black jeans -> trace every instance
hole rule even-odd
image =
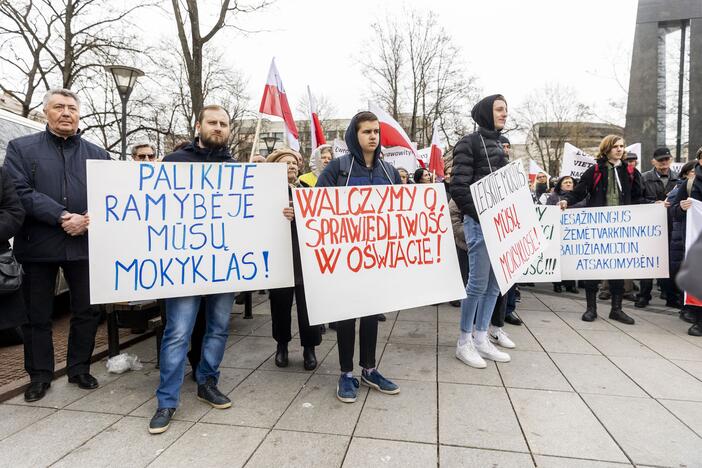
[[[468,257],[468,251],[464,250],[457,246],[456,245],[456,249],[458,260],[459,268],[461,272],[462,282],[465,288],[467,284],[469,270]]]
[[[23,290],[28,312],[28,323],[23,326],[25,368],[32,382],[51,382],[54,372],[54,351],[52,337],[52,318],[54,299],[54,291],[58,267],[62,268],[70,289],[70,308],[71,314],[67,356],[67,375],[71,377],[89,372],[99,318],[98,309],[90,307],[88,260],[44,263],[40,262],[24,262]]]
[[[360,328],[359,332],[360,348],[360,358],[359,365],[363,368],[374,368],[376,363],[375,354],[377,341],[378,323],[376,314],[360,318]],[[341,372],[352,372],[355,342],[355,329],[356,319],[343,320],[337,323],[337,337]]]
[[[623,295],[624,293],[624,280],[608,280],[610,294],[614,295],[616,294]],[[599,287],[600,280],[585,280],[583,281],[586,291],[598,291]]]
[[[294,296],[296,301],[299,332],[302,347],[313,347],[318,346],[321,342],[321,333],[320,326],[310,326],[307,312],[304,288],[303,284],[298,284],[294,287],[282,288],[270,290],[269,294],[272,323],[272,334],[277,343],[281,343],[286,344],[291,341],[291,310]]]

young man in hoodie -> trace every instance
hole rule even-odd
[[[370,112],[364,111],[353,116],[345,135],[345,140],[350,153],[330,162],[319,177],[316,187],[401,184],[400,176],[396,169],[380,159],[380,126],[377,116]],[[361,317],[359,334],[360,348],[361,383],[386,394],[396,394],[400,391],[399,386],[382,376],[376,369],[375,355],[379,317],[375,315]],[[337,335],[341,373],[337,386],[337,397],[341,402],[351,403],[356,400],[360,381],[353,377],[353,367],[356,318],[337,322]]]
[[[166,431],[179,403],[180,389],[183,383],[185,363],[192,332],[203,296],[167,298],[165,302],[167,320],[161,345],[160,374],[160,383],[156,391],[158,407],[150,422],[149,433],[158,434]],[[229,408],[232,401],[218,390],[219,366],[222,360],[229,331],[229,322],[235,295],[234,292],[206,295],[206,329],[202,344],[201,360],[193,371],[198,385],[197,398],[219,409]],[[195,128],[199,135],[189,144],[164,158],[162,162],[198,162],[217,163],[234,162],[227,145],[230,133],[229,116],[223,106],[211,105],[203,108],[198,117]]]
[[[471,114],[473,119],[479,126],[478,130],[462,138],[454,148],[453,175],[450,185],[451,196],[464,215],[463,224],[468,251],[469,275],[466,287],[467,297],[461,304],[460,336],[457,343],[456,357],[467,365],[477,368],[486,368],[485,358],[499,362],[509,362],[511,358],[508,354],[497,349],[488,338],[488,330],[493,310],[500,292],[490,261],[477,213],[470,190],[470,185],[508,164],[508,158],[504,151],[500,137],[506,121],[508,113],[506,100],[502,95],[496,94],[484,98],[473,107]]]

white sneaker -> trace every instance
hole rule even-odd
[[[485,340],[484,342],[480,343],[475,343],[475,349],[479,354],[482,358],[491,360],[497,362],[508,362],[511,360],[510,355],[506,353],[498,350],[489,340]]]
[[[510,339],[508,334],[501,328],[496,327],[492,327],[488,334],[490,341],[504,348],[512,349],[516,347],[515,343]]]
[[[487,367],[487,365],[483,358],[480,356],[473,343],[473,339],[469,339],[466,344],[460,345],[457,341],[457,345],[455,354],[458,359],[464,363],[472,367],[481,369]]]

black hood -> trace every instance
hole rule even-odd
[[[493,105],[495,100],[502,100],[506,102],[505,98],[500,94],[494,94],[481,99],[473,108],[471,112],[471,116],[478,125],[483,128],[490,131],[496,131],[493,116]]]
[[[573,182],[573,186],[575,186],[575,179],[571,176],[567,175],[559,178],[556,183],[554,187],[554,191],[560,195],[563,193],[562,186],[563,181],[567,178],[569,178],[574,181]]]
[[[349,151],[356,161],[364,166],[365,166],[365,162],[360,144],[358,140],[356,127],[357,125],[357,118],[359,114],[356,114],[351,120],[345,134],[345,141]],[[373,166],[375,166],[380,156],[381,151],[380,138],[379,139],[379,143],[375,150]]]

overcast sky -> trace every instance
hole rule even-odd
[[[337,117],[349,117],[364,105],[369,88],[363,77],[357,59],[359,55],[376,53],[373,47],[364,47],[364,41],[372,36],[369,25],[384,15],[402,15],[409,7],[421,11],[433,11],[461,49],[463,60],[469,73],[478,77],[478,82],[485,94],[503,93],[513,109],[531,92],[549,82],[574,86],[582,101],[605,113],[608,101],[622,98],[623,92],[615,76],[626,86],[636,17],[637,0],[602,0],[574,1],[552,0],[453,1],[385,0],[381,2],[369,0],[279,0],[263,12],[241,17],[239,24],[245,28],[267,30],[246,36],[231,30],[222,31],[215,39],[217,46],[226,52],[227,60],[248,78],[252,109],[257,109],[271,60],[274,55],[293,109],[309,83],[313,92],[327,95],[338,110]],[[154,38],[159,34],[174,34],[175,29],[169,9],[147,28]],[[201,0],[214,12],[219,1]],[[209,25],[203,20],[203,31]]]

